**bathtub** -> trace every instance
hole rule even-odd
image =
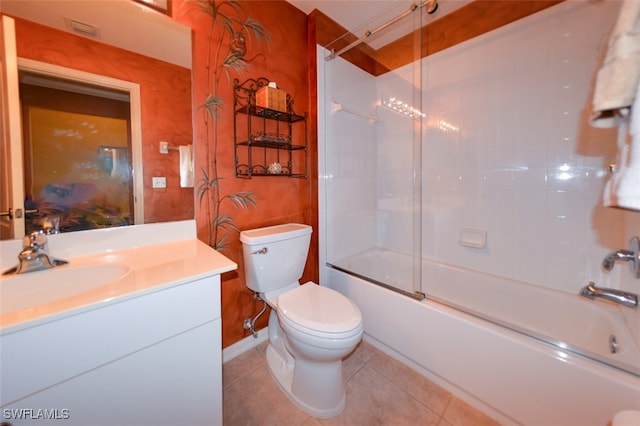
[[[353,300],[362,310],[366,339],[386,352],[406,362],[428,378],[505,424],[550,425],[606,425],[619,410],[640,409],[640,348],[638,332],[639,310],[541,288],[492,275],[425,260],[421,264],[426,298],[417,300],[376,285],[343,270],[366,271],[367,276],[379,281],[391,282],[411,293],[412,257],[382,249],[375,249],[322,267],[321,283],[339,291]],[[610,338],[613,334],[618,349],[611,354]]]

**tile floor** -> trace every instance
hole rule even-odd
[[[225,363],[223,368],[224,426],[252,425],[259,426],[286,425],[297,426],[341,425],[356,426],[361,425],[420,426],[495,426],[499,423],[475,409],[404,365],[363,341],[344,362],[343,371],[346,382],[347,402],[344,412],[332,419],[317,419],[306,414],[291,403],[271,377],[265,359],[266,342]]]

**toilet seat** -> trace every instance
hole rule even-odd
[[[309,282],[279,295],[277,303],[277,310],[281,321],[300,332],[320,338],[335,339],[347,339],[362,333],[362,318],[359,309],[347,298],[337,291]]]

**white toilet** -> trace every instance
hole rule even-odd
[[[242,231],[240,237],[243,249],[247,286],[256,293],[272,308],[269,320],[269,343],[267,349],[267,359],[270,372],[285,394],[302,410],[315,417],[330,418],[340,413],[345,405],[345,392],[342,374],[342,358],[349,354],[361,340],[363,329],[361,313],[355,304],[338,292],[311,282],[300,285],[299,280],[302,275],[307,257],[312,229],[307,225],[293,223]]]

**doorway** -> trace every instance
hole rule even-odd
[[[25,233],[43,229],[47,233],[66,232],[134,224],[129,93],[39,74],[21,71],[19,76],[24,160]]]
[[[14,63],[7,62],[7,77],[15,76],[15,83],[7,84],[6,95],[2,96],[7,105],[6,116],[10,121],[5,121],[2,150],[3,172],[0,182],[2,187],[2,213],[0,217],[0,239],[20,238],[25,235],[28,221],[25,214],[36,216],[28,220],[39,221],[37,230],[45,227],[55,232],[56,226],[58,230],[67,231],[130,224],[140,224],[144,222],[141,107],[140,84],[23,58],[16,58]],[[93,163],[101,163],[103,168],[108,171],[111,181],[115,175],[128,183],[120,182],[119,189],[111,192],[117,193],[119,197],[128,199],[129,213],[122,208],[114,207],[110,201],[100,201],[92,207],[85,204],[79,216],[77,210],[67,217],[74,220],[61,227],[56,214],[52,214],[51,205],[32,208],[31,200],[42,193],[42,189],[35,189],[31,197],[26,196],[23,139],[22,106],[19,91],[21,76],[31,75],[43,81],[48,80],[60,85],[74,97],[75,109],[83,104],[78,97],[84,95],[105,98],[107,104],[114,105],[114,101],[125,102],[118,107],[107,108],[120,111],[107,118],[100,108],[87,111],[71,110],[63,113],[84,114],[102,119],[122,120],[126,122],[127,142],[114,143],[110,142],[100,143],[96,151],[98,156]],[[36,95],[38,108],[52,108],[44,100],[45,96]],[[70,189],[66,184],[59,188],[50,188],[65,196]],[[62,89],[51,84],[36,84],[49,89]],[[88,193],[85,188],[77,192],[85,198]],[[128,95],[128,116],[124,110]],[[108,180],[96,179],[102,185]],[[74,192],[80,187],[72,187]],[[99,209],[99,215],[93,215]]]

